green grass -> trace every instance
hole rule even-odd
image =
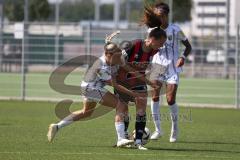
[[[184,79],[183,77],[180,81],[178,96],[178,100],[179,102],[188,103],[196,103],[215,104],[234,104],[235,102],[235,85],[234,80],[214,79]]]
[[[39,102],[0,101],[0,160],[31,160],[29,159],[40,160],[74,160],[78,159],[85,160],[111,160],[115,159],[122,160],[161,160],[165,159],[174,160],[190,160],[195,159],[200,160],[239,159],[240,155],[240,111],[231,109],[207,109],[185,108],[180,108],[180,114],[186,116],[180,120],[180,134],[178,143],[172,144],[168,142],[170,127],[170,122],[163,118],[162,127],[164,131],[164,135],[160,140],[151,142],[146,145],[149,149],[148,151],[141,151],[130,149],[119,149],[111,147],[116,143],[116,138],[113,119],[114,111],[97,119],[83,122],[78,122],[61,130],[53,143],[49,144],[46,139],[46,134],[49,123],[57,121],[54,111],[55,103]],[[168,109],[162,106],[162,113],[168,115]],[[152,122],[148,121],[147,125],[153,132],[153,126]],[[75,103],[72,109],[75,110],[81,105]],[[133,130],[134,120],[133,116],[130,128]],[[131,112],[134,116],[134,109],[132,106]]]
[[[191,79],[181,78],[178,92],[177,99],[179,103],[189,103],[212,104],[220,104],[233,105],[235,102],[234,97],[235,99],[235,89],[234,80],[209,79]],[[50,73],[30,73],[32,74],[27,74],[26,79],[26,97],[64,98],[68,98],[79,99],[79,96],[63,95],[52,90],[49,86],[49,79]],[[21,78],[20,74],[14,74],[16,73],[11,74],[1,73],[0,76],[0,97],[21,97]],[[82,78],[84,74],[74,72],[68,76],[66,80],[66,84],[74,85],[79,86]]]

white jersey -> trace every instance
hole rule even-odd
[[[92,88],[101,89],[105,87],[106,85],[106,81],[111,80],[113,75],[117,73],[118,67],[119,69],[118,65],[111,66],[106,63],[105,56],[103,56],[99,58],[87,72],[85,75],[84,80],[81,84],[81,87],[85,87]]]
[[[180,55],[179,52],[179,42],[187,40],[187,39],[182,31],[179,26],[178,26],[174,24],[169,24],[169,25],[165,30],[165,31],[167,35],[167,40],[164,45],[164,47],[160,48],[158,53],[154,55],[152,63],[155,63],[163,65],[167,67],[167,74],[173,74],[177,73],[182,72],[182,68],[181,67],[177,68],[176,65],[178,59]],[[148,32],[152,31],[151,30],[150,28]]]

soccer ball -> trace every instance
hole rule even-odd
[[[142,139],[142,144],[144,145],[148,143],[150,139],[151,132],[150,131],[146,126],[145,128]],[[136,137],[136,134],[135,129],[132,134],[133,139],[137,138]]]

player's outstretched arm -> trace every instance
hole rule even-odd
[[[112,77],[112,78],[109,82],[108,80],[108,85],[110,85],[117,90],[130,96],[137,97],[143,97],[146,95],[144,94],[138,93],[128,89],[125,87],[117,83],[116,78],[117,77]]]
[[[152,85],[151,81],[150,81],[145,77],[147,76],[143,76],[145,75],[138,73],[140,72],[135,72],[137,70],[135,69],[129,65],[126,65],[122,67],[128,72],[134,72],[136,79],[137,78],[142,81],[147,83],[148,85]]]
[[[180,57],[177,62],[176,67],[182,67],[184,65],[185,61],[185,60],[191,52],[192,48],[192,47],[189,41],[187,40],[183,41],[182,42],[182,43],[185,47],[185,49],[183,53]]]

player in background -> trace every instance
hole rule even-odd
[[[154,84],[160,86],[156,88],[152,93],[152,97],[151,106],[152,116],[155,126],[155,131],[152,135],[150,139],[155,140],[162,136],[162,132],[160,122],[160,104],[159,100],[160,92],[163,82],[166,83],[166,94],[167,102],[169,106],[172,123],[170,139],[170,142],[176,142],[178,134],[178,106],[176,102],[176,98],[177,90],[179,82],[179,73],[182,72],[182,67],[184,64],[186,58],[190,53],[192,48],[190,43],[178,25],[174,24],[169,24],[168,19],[169,10],[169,6],[165,3],[157,3],[154,7],[150,8],[146,7],[144,17],[142,22],[148,26],[150,32],[153,27],[160,27],[166,31],[167,35],[167,40],[163,47],[159,51],[153,58],[152,63],[164,65],[168,68],[166,72],[163,76],[152,76],[151,78]],[[183,53],[179,54],[179,42],[185,46]]]
[[[143,147],[142,142],[142,138],[143,134],[146,124],[146,118],[147,96],[147,82],[145,78],[145,73],[147,69],[154,54],[156,54],[159,48],[162,47],[166,40],[166,35],[165,31],[158,27],[150,31],[148,37],[144,40],[136,40],[132,41],[130,46],[125,51],[125,56],[126,64],[135,69],[131,72],[130,72],[124,68],[120,67],[117,78],[117,83],[122,85],[129,89],[139,93],[146,93],[146,98],[140,97],[136,98],[125,93],[115,88],[115,94],[119,97],[121,101],[123,101],[127,108],[129,102],[134,102],[136,106],[136,115],[135,130],[136,132],[135,147],[141,150],[145,150],[148,148]],[[128,110],[125,111],[126,116],[124,120],[125,124],[125,131],[127,131],[128,125],[129,123]],[[144,79],[139,78],[140,75]]]
[[[104,48],[105,51],[104,55],[99,58],[88,71],[85,76],[81,84],[81,93],[84,97],[83,105],[83,109],[79,111],[74,112],[59,122],[55,124],[50,124],[49,129],[47,136],[50,143],[54,138],[57,132],[64,127],[69,125],[76,121],[79,121],[86,118],[91,116],[98,102],[99,103],[107,107],[116,108],[115,125],[116,130],[118,138],[117,145],[119,147],[129,144],[133,143],[133,140],[129,140],[125,138],[124,130],[123,115],[125,105],[118,99],[119,98],[104,88],[106,85],[110,85],[124,93],[135,98],[143,96],[137,92],[132,91],[116,83],[116,74],[119,67],[125,65],[124,59],[122,57],[122,50],[115,44],[108,41]]]

